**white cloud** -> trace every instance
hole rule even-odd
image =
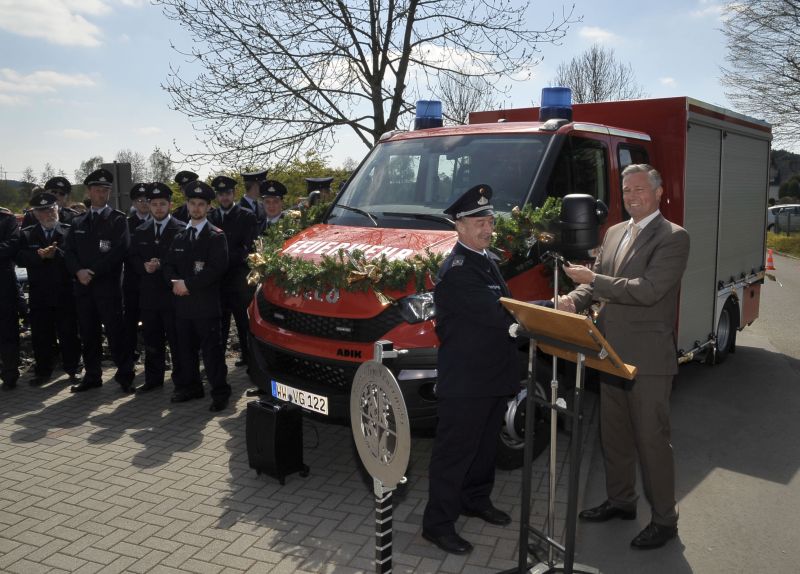
[[[63,88],[85,88],[94,86],[95,82],[92,78],[84,74],[66,74],[49,70],[39,70],[26,75],[9,68],[0,68],[0,96],[6,105],[23,103],[26,99],[21,95],[31,96],[56,93]]]
[[[73,140],[88,140],[97,138],[100,135],[99,132],[85,130],[74,128],[64,128],[66,129],[49,131],[46,134]]]
[[[599,43],[613,43],[619,39],[617,35],[610,31],[599,27],[586,26],[581,28],[579,32],[580,37]]]
[[[136,134],[141,135],[148,136],[153,135],[157,135],[162,133],[162,129],[158,127],[154,126],[148,126],[144,127],[138,128],[134,130]]]
[[[671,77],[661,77],[660,79],[659,77],[659,82],[663,85],[669,87],[676,87],[677,85],[675,78]]]
[[[0,105],[7,106],[11,106],[23,104],[25,103],[25,99],[19,96],[0,93]]]
[[[96,25],[88,21],[84,16],[96,16],[107,14],[111,10],[105,0],[30,0],[18,1],[0,0],[0,28],[12,33],[28,37],[44,39],[49,42],[60,45],[94,47],[101,45],[101,31]]]
[[[710,0],[700,0],[699,4],[699,8],[690,12],[690,15],[695,18],[703,18],[710,17],[721,18],[725,12],[726,4]]]

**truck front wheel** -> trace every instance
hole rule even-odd
[[[496,465],[499,469],[512,470],[521,467],[524,460],[525,428],[527,391],[524,387],[517,396],[510,400],[508,406],[499,438]],[[549,445],[550,426],[549,422],[550,410],[538,404],[534,411],[533,458],[535,459]],[[545,390],[541,382],[536,381],[535,388],[535,396],[543,400],[548,400]]]

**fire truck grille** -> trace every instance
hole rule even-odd
[[[295,333],[304,334],[322,338],[341,341],[364,342],[373,342],[379,339],[396,326],[403,322],[398,305],[392,305],[377,316],[367,319],[351,319],[319,316],[282,308],[267,301],[260,289],[257,295],[257,304],[261,318],[266,322]]]
[[[343,389],[348,389],[355,376],[359,363],[351,367],[333,363],[324,363],[311,359],[292,355],[264,346],[265,357],[270,369],[277,374],[287,374],[305,380],[332,387]]]

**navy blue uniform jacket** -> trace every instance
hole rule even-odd
[[[136,228],[132,237],[129,260],[132,268],[139,279],[138,287],[140,308],[153,310],[173,309],[172,283],[164,277],[163,268],[169,247],[176,234],[185,228],[185,223],[171,216],[167,221],[157,244],[155,238],[155,222],[152,218],[140,226]],[[152,273],[147,273],[144,267],[144,263],[154,258],[161,260],[162,268]]]
[[[510,292],[493,261],[457,243],[441,267],[434,295],[436,310],[436,331],[441,343],[438,353],[438,372],[437,395],[441,397],[474,397],[509,396],[517,393],[520,389],[519,356],[516,340],[509,336],[508,329],[515,321],[499,302],[500,296],[510,296]]]
[[[177,233],[171,244],[166,257],[166,261],[162,261],[165,278],[169,281],[183,279],[189,292],[188,296],[173,296],[176,317],[192,319],[221,317],[220,284],[228,266],[227,243],[224,233],[208,221],[194,242],[190,241],[189,226]]]
[[[16,259],[18,265],[28,269],[30,306],[35,307],[58,307],[66,303],[74,304],[72,300],[72,277],[66,267],[63,248],[70,226],[63,223],[56,223],[49,242],[41,226],[37,223],[22,230],[19,250]],[[53,259],[43,259],[37,254],[38,249],[48,247],[54,243],[58,246]]]

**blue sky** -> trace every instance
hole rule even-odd
[[[98,154],[111,161],[119,149],[130,149],[148,156],[155,146],[174,152],[175,144],[191,151],[198,147],[190,122],[183,114],[169,110],[170,97],[161,89],[171,66],[186,66],[182,56],[170,48],[170,41],[187,48],[189,41],[184,31],[146,0],[0,0],[0,178],[17,179],[28,165],[39,175],[47,161],[71,178],[81,161]],[[557,65],[577,55],[597,41],[613,48],[619,61],[630,62],[639,82],[651,98],[686,95],[725,107],[731,107],[719,82],[720,66],[724,64],[725,44],[720,30],[723,3],[710,0],[637,1],[617,0],[576,0],[575,15],[584,19],[573,25],[559,46],[542,45],[543,60],[534,70],[532,80],[514,84],[504,106],[523,107],[538,103],[541,88],[551,82]],[[343,131],[329,161],[338,166],[348,157],[359,160],[368,150]],[[548,0],[533,0],[529,13],[531,29],[543,26],[552,13],[572,4]],[[196,168],[203,177],[215,169],[215,165]]]

